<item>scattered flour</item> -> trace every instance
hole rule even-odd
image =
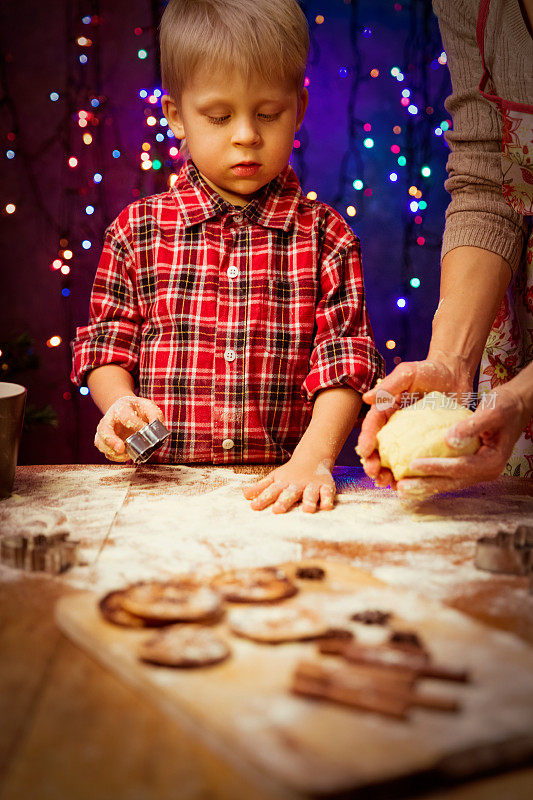
[[[170,577],[196,570],[206,578],[223,569],[267,565],[302,559],[305,544],[354,546],[362,552],[351,559],[388,583],[420,590],[436,598],[445,596],[448,586],[466,581],[491,577],[473,568],[467,548],[479,535],[495,533],[498,529],[512,530],[520,523],[533,524],[533,497],[521,491],[522,483],[510,480],[477,487],[461,496],[434,498],[416,509],[403,507],[394,491],[374,489],[355,469],[336,468],[335,475],[340,493],[333,511],[307,514],[298,507],[283,515],[274,515],[270,508],[254,512],[242,494],[242,486],[258,478],[252,467],[234,472],[231,468],[146,465],[138,470],[130,467],[25,468],[16,488],[18,495],[1,502],[0,513],[8,527],[18,523],[23,504],[27,513],[37,513],[43,505],[66,517],[71,538],[81,540],[81,564],[60,578],[75,586],[103,592],[135,580]],[[438,555],[438,542],[457,542],[466,563],[455,563],[449,555]],[[384,564],[366,563],[363,553],[382,544],[390,548]],[[390,551],[397,544],[396,554]]]

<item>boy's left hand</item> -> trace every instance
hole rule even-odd
[[[275,469],[264,478],[254,483],[243,487],[243,492],[246,499],[252,500],[251,508],[255,510],[261,510],[272,504],[272,513],[285,513],[301,500],[303,512],[314,513],[319,508],[323,510],[331,510],[334,506],[334,501],[336,490],[330,467],[324,462],[314,463],[296,460],[293,456],[287,463]]]

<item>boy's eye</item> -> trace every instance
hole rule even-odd
[[[212,116],[208,116],[209,121],[213,124],[220,124],[224,123],[228,118],[229,120],[229,115],[225,115],[225,116],[216,117]]]
[[[208,115],[208,119],[210,123],[217,125],[225,123],[230,117],[229,113],[228,115],[216,116],[212,116]],[[279,112],[277,113],[269,114],[263,113],[259,113],[258,116],[262,121],[273,121],[279,117]]]

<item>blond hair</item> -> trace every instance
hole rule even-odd
[[[309,44],[309,36],[306,18],[296,0],[169,0],[161,21],[160,29],[162,82],[165,91],[179,104],[184,87],[199,66],[209,69],[235,69],[247,79],[256,75],[270,83],[291,83],[298,91],[303,87]]]

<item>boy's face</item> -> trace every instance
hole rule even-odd
[[[236,206],[244,206],[255,192],[275,177],[287,165],[292,150],[295,132],[300,128],[307,108],[308,96],[306,88],[300,94],[293,88],[265,83],[258,76],[247,82],[237,72],[212,74],[200,69],[183,91],[179,108],[169,96],[162,97],[163,111],[176,138],[186,138],[191,157],[206,182],[225,199]]]

